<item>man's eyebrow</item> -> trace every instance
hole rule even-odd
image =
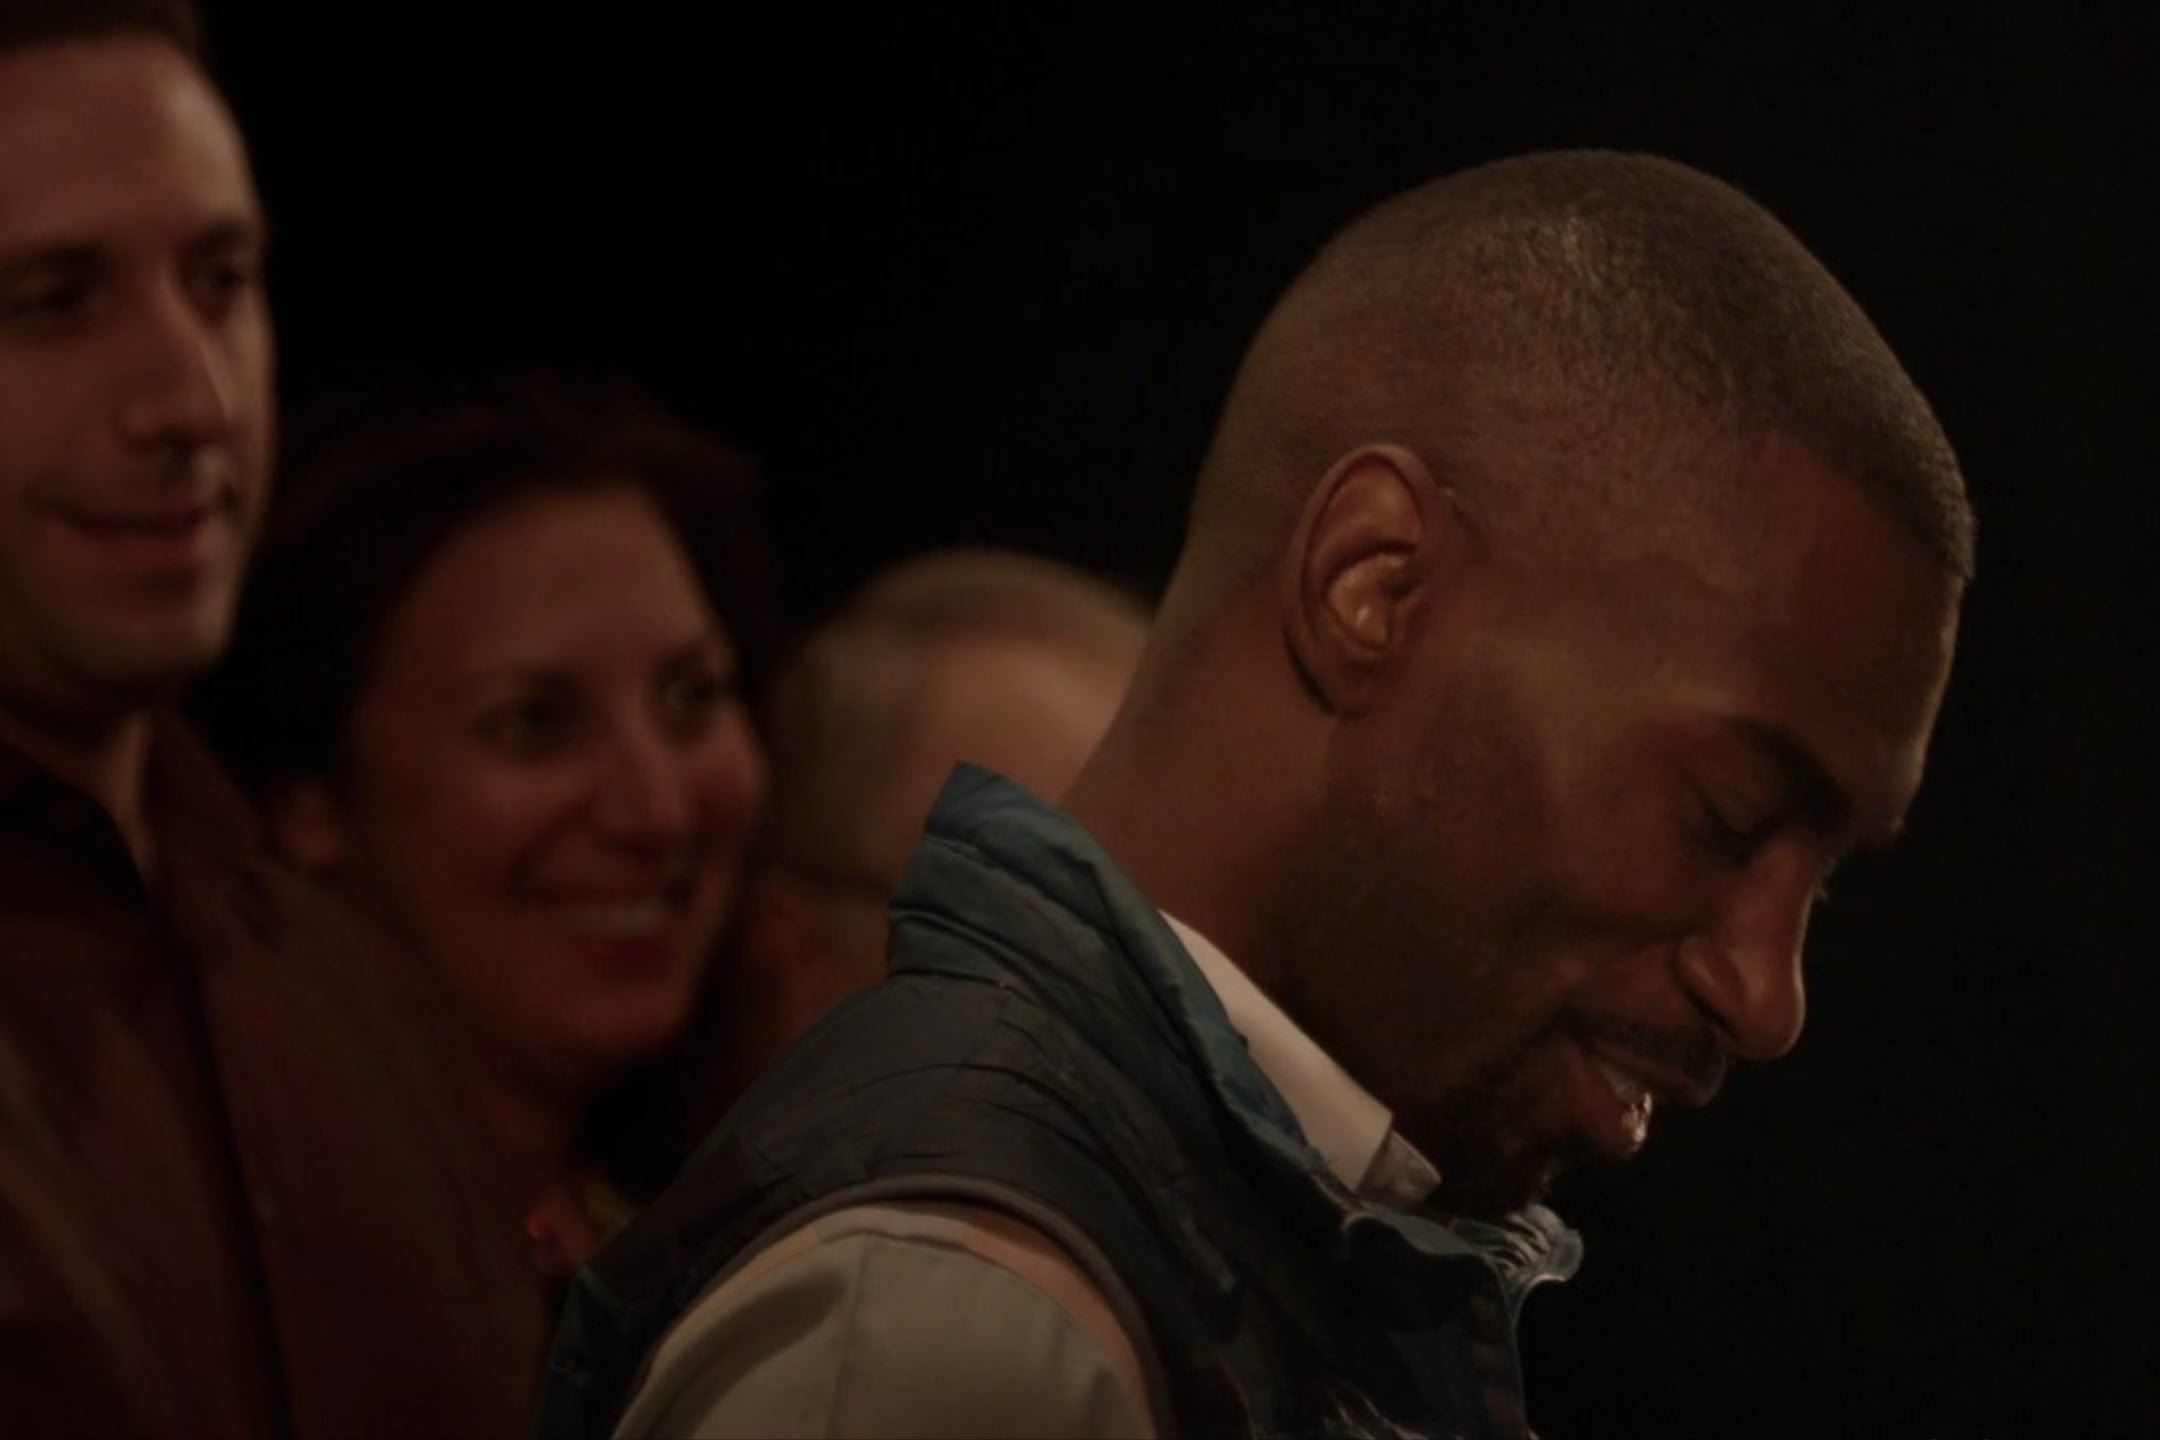
[[[0,244],[0,274],[26,274],[44,271],[79,271],[98,264],[104,256],[96,245],[62,240],[47,241],[31,240],[13,246]]]
[[[180,245],[177,252],[183,264],[236,261],[252,269],[258,269],[268,257],[270,235],[259,217],[242,213],[213,217],[193,231]]]
[[[266,218],[259,214],[245,212],[214,220],[202,227],[189,243],[189,249],[203,250],[239,245],[264,250],[269,247],[270,233]]]
[[[19,273],[43,269],[78,270],[105,263],[115,253],[103,242],[65,233],[45,236],[31,235],[12,241],[0,240],[0,271]],[[210,219],[181,242],[184,253],[196,254],[242,248],[266,253],[270,242],[270,229],[264,216],[250,212],[238,212]]]
[[[1863,827],[1855,798],[1841,785],[1809,748],[1787,729],[1771,723],[1743,718],[1729,722],[1741,739],[1778,770],[1798,820],[1832,843],[1838,851],[1884,849],[1896,839],[1902,824],[1897,820]]]

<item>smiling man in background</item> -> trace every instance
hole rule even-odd
[[[165,705],[223,646],[270,477],[274,430],[272,332],[261,280],[265,227],[239,130],[203,66],[194,12],[159,0],[23,0],[0,11],[0,1338],[0,1411],[10,1432],[42,1434],[449,1434],[513,1426],[537,1318],[514,1309],[514,1255],[489,1253],[492,1200],[467,1187],[414,1012],[360,982],[372,969],[334,951],[344,922],[259,859],[247,810]]]

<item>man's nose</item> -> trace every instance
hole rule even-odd
[[[1715,923],[1683,945],[1678,963],[1681,980],[1694,1002],[1707,1013],[1722,1045],[1737,1058],[1756,1061],[1777,1059],[1792,1050],[1803,1030],[1806,1008],[1803,965],[1806,931],[1815,893],[1814,875],[1795,862],[1776,866],[1765,859],[1765,873],[1748,877],[1731,897]]]
[[[239,382],[222,325],[204,313],[177,282],[153,288],[131,320],[132,363],[127,370],[127,389],[121,398],[120,426],[124,439],[135,445],[201,446],[225,439],[234,429],[239,409]]]

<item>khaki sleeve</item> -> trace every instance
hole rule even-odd
[[[663,1339],[617,1430],[618,1437],[848,1436],[855,1437],[1155,1437],[1138,1359],[1100,1291],[1072,1259],[1038,1232],[994,1212],[949,1205],[893,1205],[841,1212],[794,1231],[698,1302]]]

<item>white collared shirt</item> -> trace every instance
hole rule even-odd
[[[1151,1412],[1140,1355],[1106,1295],[1079,1263],[1041,1232],[994,1208],[940,1201],[861,1205],[820,1217],[780,1237],[692,1304],[663,1337],[615,1432],[618,1437],[800,1435],[1154,1437],[1171,1421]],[[1422,1202],[1439,1183],[1436,1170],[1394,1131],[1390,1111],[1361,1087],[1207,937],[1164,914],[1262,1073],[1275,1086],[1315,1150],[1346,1187],[1369,1199],[1405,1209]]]
[[[1279,1092],[1307,1138],[1340,1181],[1362,1197],[1400,1209],[1415,1209],[1437,1188],[1441,1177],[1429,1161],[1394,1130],[1392,1113],[1365,1090],[1207,937],[1165,911],[1163,916],[1217,996],[1232,1027],[1245,1038],[1253,1063]]]

